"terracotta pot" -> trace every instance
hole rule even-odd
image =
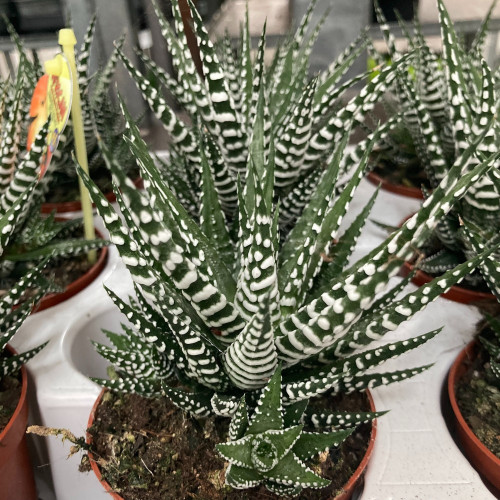
[[[397,184],[393,184],[388,181],[382,177],[372,171],[367,174],[366,178],[373,184],[377,185],[381,185],[382,189],[399,195],[408,197],[416,199],[424,199],[422,191],[420,188],[413,187],[409,187],[402,185]]]
[[[463,349],[452,366],[448,376],[448,393],[454,417],[453,423],[457,433],[458,439],[463,449],[464,453],[474,467],[496,490],[496,494],[500,496],[500,459],[495,455],[477,438],[464,419],[458,406],[455,392],[457,384],[460,379],[466,372],[471,362],[477,355],[479,347],[474,340]]]
[[[89,459],[92,469],[100,482],[103,486],[106,492],[110,494],[113,499],[118,500],[123,500],[123,497],[113,491],[112,487],[103,479],[97,462],[92,453],[88,452]],[[91,410],[87,426],[87,430],[93,425],[97,409],[107,389],[103,388],[100,393],[95,402]],[[86,442],[91,445],[92,442],[92,437],[88,431],[86,434]]]
[[[31,465],[26,442],[26,428],[28,416],[28,403],[27,399],[28,379],[24,365],[21,369],[22,387],[20,399],[13,415],[8,424],[0,434],[0,500],[37,500],[37,495],[32,467]],[[7,349],[12,355],[17,353],[7,345]]]
[[[108,251],[108,247],[104,247],[97,250],[98,252],[97,260],[89,270],[79,278],[69,284],[63,292],[57,293],[50,293],[42,297],[42,298],[32,312],[32,314],[49,308],[61,303],[77,294],[93,282],[102,271],[106,265],[109,253]],[[102,234],[96,229],[96,234],[99,238],[104,239]]]
[[[475,304],[495,302],[498,300],[496,298],[492,293],[488,293],[477,291],[457,285],[453,285],[449,290],[440,296],[444,298],[456,302],[464,304]],[[421,286],[433,280],[435,278],[421,270],[417,270],[411,281],[417,286]],[[406,260],[400,269],[399,276],[406,277],[414,269],[414,265]],[[397,226],[400,227],[413,215],[409,215]]]
[[[361,462],[349,480],[342,488],[343,491],[336,496],[333,500],[350,500],[355,491],[364,479],[364,475],[374,447],[377,430],[377,421],[376,419],[372,421],[372,426],[368,448]],[[372,412],[376,411],[374,402],[370,392],[366,391],[370,406],[370,411]]]
[[[342,487],[342,491],[332,500],[350,500],[354,492],[363,480],[369,460],[372,454],[375,442],[377,427],[376,419],[372,421],[372,427],[370,435],[369,444],[365,454],[359,465],[347,483]],[[97,462],[90,451],[88,454],[91,466],[98,479],[102,484],[106,492],[110,494],[113,499],[118,500],[124,500],[122,497],[113,491],[111,486],[103,479]],[[92,408],[86,428],[90,428],[93,424],[97,409],[107,389],[102,389]],[[368,389],[366,392],[369,402],[371,412],[376,411],[373,399]],[[91,435],[87,432],[86,441],[89,444],[93,443]]]
[[[63,213],[81,211],[81,201],[67,201],[69,202],[53,203],[43,203],[41,207],[41,212],[47,214],[54,212],[59,213]],[[116,202],[116,197],[113,192],[105,193],[105,198],[111,203]],[[134,185],[139,189],[143,189],[144,186],[142,178],[139,177],[134,180]],[[95,206],[93,203],[93,209]]]
[[[441,294],[441,297],[456,302],[464,304],[475,304],[489,302],[496,302],[496,299],[494,295],[490,293],[481,292],[456,285],[454,285],[445,293]],[[418,269],[411,281],[418,286],[431,282],[433,277]],[[401,269],[399,275],[405,277],[413,270],[414,266],[410,263],[405,261]]]

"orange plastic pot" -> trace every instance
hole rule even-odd
[[[61,303],[77,294],[93,282],[102,271],[106,265],[109,253],[107,247],[104,247],[98,250],[98,256],[97,260],[88,271],[76,280],[69,284],[63,292],[55,293],[51,293],[44,296],[31,313],[35,313],[49,308]],[[96,231],[97,237],[104,239],[102,234],[97,230]]]
[[[41,213],[48,214],[54,212],[59,213],[63,213],[81,211],[81,202],[77,200],[72,201],[57,203],[43,203],[41,207]],[[113,192],[105,193],[105,198],[111,203],[116,202],[116,197]],[[143,189],[144,186],[142,178],[139,177],[134,180],[134,185],[139,189]],[[95,206],[93,203],[93,209]]]
[[[376,436],[377,426],[376,419],[372,421],[372,427],[368,447],[362,460],[352,476],[349,480],[342,488],[340,493],[331,500],[350,500],[357,488],[362,484],[368,463],[373,451]],[[103,486],[106,492],[110,494],[113,499],[118,500],[125,500],[121,496],[114,492],[112,488],[102,477],[98,464],[91,452],[88,453],[91,466],[98,479]],[[96,400],[92,408],[89,418],[87,428],[90,428],[93,424],[97,409],[107,389],[103,389]],[[369,402],[371,412],[375,412],[375,407],[373,399],[368,389],[366,392]],[[88,444],[92,444],[92,437],[87,431],[86,440]]]
[[[366,177],[371,183],[376,185],[380,185],[383,190],[411,198],[424,200],[423,194],[421,189],[414,187],[410,187],[402,185],[390,183],[385,179],[377,174],[373,172],[369,172]]]
[[[476,304],[496,302],[496,297],[492,294],[473,290],[458,285],[454,285],[446,292],[441,294],[441,297],[456,302],[464,304]],[[412,283],[418,286],[421,286],[428,283],[434,279],[432,276],[420,270],[417,270],[412,279]],[[399,274],[401,277],[405,277],[413,271],[414,267],[412,263],[405,261],[400,270]],[[410,215],[403,220],[399,225],[400,228],[412,215]]]
[[[337,495],[333,500],[350,500],[356,490],[362,483],[370,459],[374,448],[377,429],[377,422],[376,419],[372,421],[372,426],[368,448],[361,462],[347,483],[342,487],[342,492]],[[371,413],[376,411],[374,402],[370,392],[367,389],[366,393],[369,401]]]
[[[50,308],[67,300],[86,288],[89,284],[93,282],[96,278],[103,270],[107,262],[109,252],[107,247],[104,247],[99,250],[98,258],[94,265],[84,274],[79,278],[68,285],[64,291],[59,293],[51,293],[44,296],[31,313],[35,313]]]
[[[28,416],[28,403],[27,399],[28,381],[26,370],[23,365],[21,369],[22,387],[20,399],[13,415],[8,424],[0,434],[0,500],[37,500],[37,495],[33,471],[28,452],[25,434]],[[17,353],[7,345],[7,349],[12,355]]]
[[[454,285],[446,292],[440,295],[444,298],[456,302],[464,304],[476,304],[488,302],[496,302],[494,294],[477,291],[456,285]],[[416,285],[419,286],[426,284],[433,280],[434,278],[421,270],[417,270],[411,281]],[[400,276],[405,277],[413,270],[414,266],[410,263],[405,261],[400,271]]]
[[[473,466],[496,491],[496,495],[500,496],[500,459],[489,450],[476,436],[465,421],[457,403],[456,394],[456,387],[458,382],[468,369],[470,365],[477,355],[479,347],[474,340],[460,353],[451,368],[448,377],[448,392],[449,398],[453,412],[453,423],[459,441],[465,454]]]

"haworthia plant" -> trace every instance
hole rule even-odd
[[[35,305],[44,294],[54,288],[43,276],[42,271],[47,262],[46,258],[14,282],[10,288],[2,290],[0,298],[0,381],[5,377],[16,375],[20,367],[42,349],[42,345],[23,353],[14,355],[6,350],[7,344],[11,340]],[[45,139],[45,130],[42,130],[29,154],[24,158],[16,172],[21,172],[21,176],[15,177],[6,188],[0,199],[0,259],[4,258],[5,251],[9,249],[10,241],[15,238],[18,221],[22,221],[28,214],[26,208],[30,203],[35,191],[36,177],[29,179],[28,175],[24,175],[31,168],[36,167]],[[24,293],[31,290],[28,301]],[[9,126],[8,131],[13,129]]]
[[[251,57],[248,14],[235,48],[227,37],[214,45],[196,10],[190,1],[194,29],[200,50],[204,77],[199,75],[192,61],[185,37],[178,2],[172,1],[174,27],[169,24],[157,6],[156,10],[163,35],[172,56],[176,77],[167,74],[142,52],[138,53],[147,70],[142,74],[120,50],[120,58],[147,102],[170,136],[169,157],[163,164],[162,173],[170,189],[192,215],[199,216],[201,205],[200,174],[203,170],[203,160],[199,153],[200,127],[205,130],[210,147],[206,154],[212,169],[215,186],[225,218],[231,221],[236,215],[239,179],[244,183],[257,106],[263,106],[263,126],[266,141],[272,141],[274,148],[274,195],[283,201],[278,223],[283,233],[296,220],[309,200],[344,131],[358,126],[396,76],[395,68],[388,68],[346,103],[348,91],[367,76],[360,75],[342,83],[342,78],[364,48],[366,36],[362,35],[324,71],[313,78],[309,78],[309,57],[320,27],[311,26],[311,16],[315,1],[311,4],[295,32],[286,37],[278,47],[269,66],[265,68],[266,42],[265,28],[261,36],[254,62]],[[340,179],[359,159],[359,154],[341,166]],[[175,100],[184,112],[183,118],[167,103]],[[404,57],[395,67],[404,67],[409,59]],[[389,128],[382,128],[379,135],[384,136]]]
[[[110,88],[118,59],[117,52],[123,45],[124,38],[120,39],[104,67],[94,74],[90,72],[89,59],[95,32],[96,16],[93,16],[84,35],[83,40],[76,56],[77,69],[84,130],[90,171],[104,189],[111,191],[110,177],[98,146],[98,138],[103,137],[116,160],[120,163],[124,172],[134,176],[138,176],[137,167],[120,138],[123,127],[119,111],[111,99]],[[45,174],[43,185],[48,187],[47,201],[75,201],[78,197],[78,180],[72,160],[74,149],[74,142],[71,118],[63,133],[53,157],[50,170]],[[31,97],[39,76],[43,73],[39,63],[30,61],[23,43],[11,24],[7,22],[10,35],[16,45],[22,69],[23,80],[18,77],[14,80],[21,96],[14,96],[11,90],[5,99],[13,104],[5,107],[22,118],[12,122],[19,125],[16,133],[22,136],[21,142],[25,141],[27,122],[24,118],[28,113]],[[3,155],[0,167],[0,191],[8,180],[9,168],[12,164],[10,157],[15,157],[16,151],[12,150],[8,156]],[[8,89],[13,84],[7,84]],[[19,144],[16,140],[13,145]]]
[[[0,297],[0,323],[1,327],[0,344],[0,380],[8,376],[15,376],[20,367],[39,352],[46,345],[43,344],[23,353],[14,355],[7,352],[6,347],[8,343],[12,339],[34,307],[44,294],[55,288],[45,279],[41,273],[44,263],[29,271],[16,282],[14,286]],[[35,290],[29,300],[24,300],[23,296],[27,290]],[[2,227],[5,220],[5,215],[1,217]]]
[[[481,56],[488,23],[492,10],[487,15],[470,48],[464,46],[455,30],[442,0],[438,0],[443,52],[441,59],[431,51],[422,35],[419,25],[415,23],[413,36],[405,29],[410,47],[418,47],[416,56],[412,62],[414,72],[399,71],[394,87],[400,110],[404,118],[397,126],[405,128],[414,141],[414,152],[426,174],[432,190],[438,185],[455,162],[464,155],[471,143],[477,144],[474,153],[468,157],[468,167],[472,168],[489,155],[498,151],[500,140],[500,129],[497,117],[499,103],[495,75]],[[437,276],[477,253],[480,247],[495,245],[494,237],[500,229],[500,191],[498,182],[500,162],[496,161],[495,168],[485,174],[469,189],[467,193],[440,222],[431,236],[421,248],[427,257],[420,262],[420,269]],[[488,260],[479,266],[478,271],[466,277],[467,284],[475,286],[487,286],[499,298],[500,271]],[[401,56],[396,49],[393,38],[380,10],[378,14],[392,61],[397,61]],[[386,140],[380,144],[382,148],[399,156],[404,147],[408,151],[408,145]]]
[[[217,447],[230,464],[226,476],[227,483],[239,489],[260,484],[279,494],[298,494],[303,487],[322,487],[328,483],[309,470],[302,462],[348,435],[353,426],[376,417],[376,413],[315,412],[306,408],[308,400],[326,394],[347,393],[399,381],[426,370],[427,365],[389,373],[372,370],[387,360],[413,349],[439,333],[437,329],[410,340],[373,345],[491,256],[491,247],[444,274],[441,278],[401,297],[402,286],[390,291],[388,281],[398,273],[401,263],[412,255],[414,246],[424,241],[471,185],[492,168],[499,157],[494,155],[469,168],[474,144],[458,159],[420,209],[403,226],[360,261],[349,265],[349,257],[375,199],[369,200],[366,208],[343,234],[339,227],[365,170],[378,130],[368,142],[339,196],[335,187],[343,166],[353,158],[345,153],[349,129],[333,145],[334,151],[318,176],[317,182],[291,230],[283,236],[279,225],[283,203],[275,195],[277,140],[267,120],[270,111],[262,91],[254,106],[246,164],[239,176],[234,213],[228,218],[216,188],[221,156],[214,156],[214,141],[209,127],[199,127],[177,137],[196,137],[198,166],[193,165],[200,181],[200,213],[192,216],[178,199],[155,158],[150,155],[135,123],[122,104],[127,130],[124,139],[139,164],[147,189],[139,192],[106,154],[113,177],[121,218],[82,169],[78,170],[135,284],[136,295],[127,302],[109,290],[110,297],[130,322],[120,335],[105,331],[114,347],[96,344],[97,349],[115,368],[117,376],[111,380],[97,379],[98,383],[120,392],[135,392],[148,397],[168,396],[180,409],[199,417],[214,415],[232,417],[228,442]],[[302,431],[306,421],[316,425],[321,437]],[[350,430],[342,434],[342,421]],[[190,71],[184,78],[195,78]]]
[[[80,220],[58,221],[52,215],[48,217],[41,216],[40,208],[48,188],[46,176],[39,180],[40,166],[45,154],[46,126],[39,133],[29,151],[26,151],[25,137],[19,132],[27,127],[26,115],[18,110],[25,110],[29,99],[29,79],[26,75],[27,68],[21,56],[17,77],[14,82],[6,81],[3,88],[6,98],[16,104],[4,113],[0,127],[1,155],[0,177],[3,183],[0,192],[0,215],[8,217],[8,221],[2,229],[1,242],[0,270],[4,287],[14,283],[19,276],[45,258],[66,258],[105,246],[107,242],[101,239],[87,241],[78,237],[82,224]],[[52,169],[48,168],[48,177]]]

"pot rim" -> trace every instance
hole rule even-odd
[[[72,201],[61,202],[53,203],[43,203],[41,207],[41,212],[44,214],[49,214],[54,211],[59,214],[71,212],[77,212],[82,210],[81,203],[79,200],[74,200]],[[139,189],[143,189],[144,183],[142,177],[139,176],[133,180],[134,185]],[[105,198],[111,203],[116,202],[116,197],[113,191],[104,194]],[[95,204],[92,203],[93,210],[95,208]]]
[[[370,434],[368,447],[360,463],[347,482],[341,488],[337,494],[332,500],[350,500],[355,488],[359,483],[365,472],[373,451],[377,432],[377,420],[376,418],[371,421],[372,426]],[[97,478],[104,487],[106,492],[111,495],[114,500],[125,500],[119,494],[113,491],[111,486],[102,477],[97,461],[91,452],[87,452],[91,467]],[[96,411],[105,393],[110,389],[103,388],[95,401],[90,413],[87,425],[88,430],[93,424]],[[373,398],[368,388],[365,392],[369,400],[370,411],[375,412],[376,410]],[[92,437],[87,429],[86,436],[86,444],[92,444]]]
[[[21,379],[21,392],[17,406],[9,421],[5,427],[0,434],[0,444],[4,439],[9,434],[19,418],[27,420],[27,415],[26,406],[28,386],[28,381],[27,372],[24,364],[20,367]],[[7,344],[6,349],[8,351],[13,355],[18,354],[16,350]],[[3,447],[4,446],[0,446],[0,452]],[[25,435],[23,432],[21,437]],[[22,413],[25,412],[25,415]],[[25,427],[26,421],[24,425]]]
[[[371,421],[372,427],[370,432],[369,445],[360,463],[345,485],[342,486],[341,491],[333,500],[346,500],[350,499],[361,478],[363,477],[366,470],[374,448],[377,431],[377,420],[376,418]],[[368,398],[370,407],[370,411],[375,412],[376,410],[372,395],[370,391],[366,390],[366,394]]]
[[[424,198],[422,191],[420,188],[406,186],[398,184],[394,184],[372,171],[367,173],[366,177],[368,181],[375,185],[380,185],[383,190],[396,194],[410,198],[423,200]]]
[[[497,300],[495,296],[491,293],[477,291],[458,285],[453,285],[447,292],[440,294],[441,297],[458,303],[467,304],[474,304],[482,302],[492,302]],[[430,275],[421,270],[417,269],[417,270],[411,281],[414,285],[421,286],[435,279]],[[414,265],[408,261],[404,261],[400,270],[399,276],[405,277],[414,270]],[[403,219],[397,226],[400,227],[415,214],[411,214]]]
[[[461,351],[455,360],[448,374],[447,386],[450,403],[455,417],[458,423],[467,435],[470,440],[480,449],[482,453],[498,467],[500,472],[500,459],[489,450],[479,439],[474,433],[465,420],[458,405],[456,397],[456,384],[461,377],[458,373],[458,371],[466,359],[475,357],[478,344],[476,340],[473,340]]]
[[[98,255],[96,262],[81,276],[67,285],[67,287],[61,292],[50,293],[43,296],[37,305],[33,309],[31,314],[42,311],[59,304],[69,299],[87,287],[96,279],[106,266],[108,260],[109,254],[108,246],[97,249]],[[102,233],[97,229],[95,229],[97,238],[105,239]],[[56,220],[69,220],[61,217],[57,217]]]

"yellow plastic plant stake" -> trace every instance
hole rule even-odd
[[[69,64],[72,77],[73,91],[73,95],[71,107],[71,115],[73,123],[74,137],[77,161],[84,170],[88,173],[88,163],[83,124],[81,109],[81,105],[75,59],[74,47],[77,42],[75,35],[72,29],[61,29],[59,32],[59,38],[58,43],[62,46],[63,52]],[[95,232],[91,199],[88,192],[80,177],[79,179],[80,193],[84,224],[85,236],[88,240],[95,238]],[[96,260],[96,250],[91,250],[88,254],[89,262],[94,263]]]

